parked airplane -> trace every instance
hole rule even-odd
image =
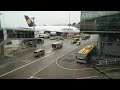
[[[33,28],[34,25],[35,27],[35,32],[37,33],[34,33],[38,36],[37,37],[42,34],[56,35],[59,35],[67,33],[78,33],[81,31],[79,30],[75,27],[71,26],[70,27],[68,26],[36,26],[30,18],[26,15],[24,15],[26,21],[29,27],[29,28]],[[70,29],[69,30],[69,28],[70,28]]]

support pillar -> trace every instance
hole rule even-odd
[[[100,33],[98,39],[97,43],[98,55],[101,55],[101,35]]]
[[[7,39],[7,30],[5,29],[3,29],[4,41],[5,44],[5,42]],[[4,43],[3,45],[3,54],[6,54],[4,52]]]

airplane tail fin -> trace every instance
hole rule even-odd
[[[26,15],[24,15],[24,16],[29,27],[33,27],[35,25],[36,26],[30,18]]]

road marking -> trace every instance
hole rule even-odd
[[[55,52],[52,53],[47,55],[41,58],[29,63],[20,67],[10,71],[4,74],[0,75],[0,77],[2,77],[15,71],[20,69],[29,65],[42,59],[51,55],[55,53]]]
[[[61,56],[62,57],[59,57],[44,67],[34,74],[28,78],[26,79],[32,78],[33,77],[44,69],[50,65],[55,61],[56,61],[61,58],[65,56],[71,52],[75,50],[75,49],[71,51],[66,54]]]
[[[113,70],[120,69],[120,68],[111,68],[109,69],[101,70],[102,72],[105,71]]]
[[[33,77],[34,80],[34,78],[37,79],[41,79],[43,78]]]
[[[56,60],[56,65],[61,68],[68,70],[85,70],[94,69],[92,68],[88,68],[78,69],[74,69],[66,68],[58,64],[58,60]],[[63,59],[62,58],[62,60],[63,60]]]
[[[27,79],[41,79],[43,78],[33,77],[31,77],[29,78]]]
[[[92,76],[88,77],[76,78],[77,79],[87,79],[96,77],[100,77],[98,76]]]
[[[66,68],[58,64],[56,60],[56,62],[57,66],[64,69],[69,70],[82,70],[80,71],[85,70],[89,70],[94,68],[88,68],[78,69],[74,69]]]
[[[18,59],[16,59],[12,61],[0,66],[0,68],[4,67],[10,63],[15,62],[13,61],[18,61],[26,63],[32,62],[29,60],[20,60],[22,59],[26,59],[31,56],[32,56],[33,53],[29,53],[31,54],[28,54]],[[45,52],[47,53],[51,53],[52,51],[52,49],[50,49]]]
[[[11,63],[16,61],[21,61],[21,62],[24,62],[24,61],[21,61],[21,59],[23,59],[28,57],[33,54],[32,53],[28,54],[18,59],[15,59],[14,60],[0,66],[0,68],[2,68]],[[25,63],[27,63],[25,62]]]
[[[68,70],[85,70],[94,69],[92,68],[88,68],[78,69],[74,69],[66,68],[58,64],[58,60],[56,60],[56,63],[58,67]],[[78,47],[73,50],[71,52],[78,48]]]
[[[56,60],[52,61],[52,62],[41,69],[39,69],[41,70],[37,72],[28,78],[34,77],[37,73],[39,73],[40,72],[51,64]]]

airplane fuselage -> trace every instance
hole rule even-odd
[[[37,36],[41,34],[45,34],[54,35],[58,35],[66,33],[79,33],[80,31],[76,28],[72,26],[36,26],[32,20],[26,15],[24,15],[26,21],[29,27],[30,28],[34,28],[35,30],[35,35]],[[35,29],[34,27],[35,25]]]
[[[71,27],[67,26],[35,26],[36,33],[37,32],[38,32],[42,34],[49,33],[50,34],[54,33],[54,34],[59,32],[60,33],[79,33],[80,32],[77,28],[70,26]]]

